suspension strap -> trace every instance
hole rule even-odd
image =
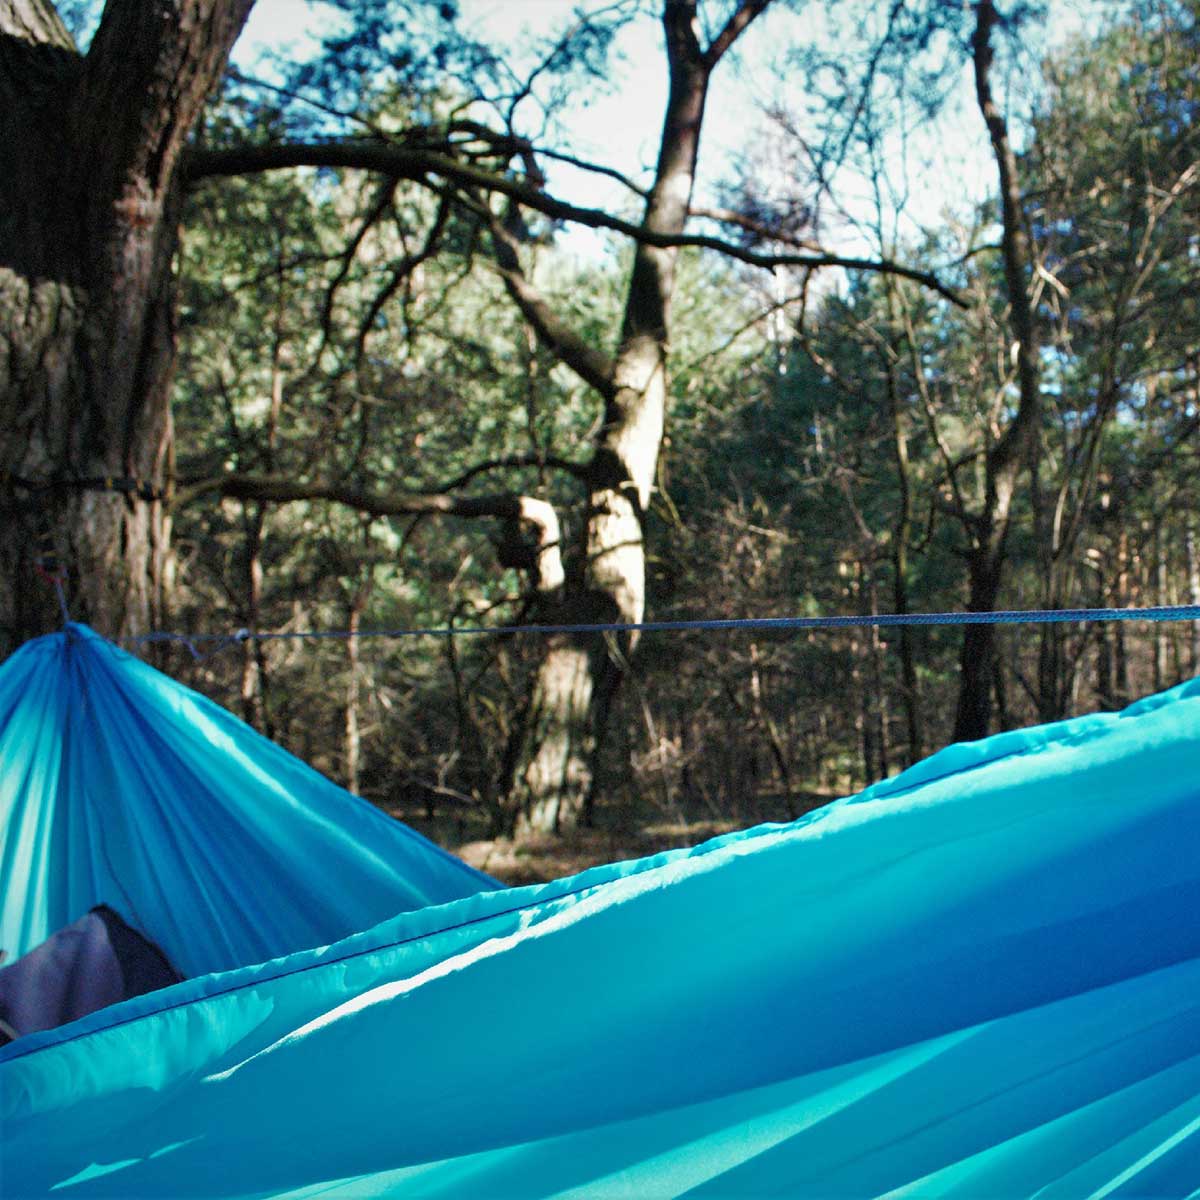
[[[135,497],[147,502],[159,502],[165,500],[165,492],[148,481],[135,477],[111,476],[68,477],[46,480],[32,480],[10,475],[7,481],[14,487],[33,494],[57,491],[85,491],[110,492]]]

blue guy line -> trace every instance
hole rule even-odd
[[[800,617],[720,618],[601,623],[537,623],[491,626],[416,627],[372,630],[324,630],[262,632],[240,629],[232,634],[186,634],[162,631],[121,639],[125,644],[184,643],[198,660],[231,645],[249,641],[357,639],[393,639],[428,637],[643,633],[729,630],[794,631],[843,628],[1047,624],[1130,621],[1167,622],[1200,621],[1200,604],[1134,608],[1077,608],[1071,609],[847,615]],[[199,646],[211,644],[208,654],[200,655]]]

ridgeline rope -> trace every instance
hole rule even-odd
[[[359,630],[254,631],[242,628],[230,634],[189,634],[161,631],[120,639],[127,644],[180,643],[199,661],[229,646],[249,641],[383,639],[430,637],[640,633],[737,630],[780,631],[875,627],[879,628],[985,625],[1054,624],[1133,621],[1163,622],[1200,621],[1200,604],[1136,608],[1081,608],[1042,610],[1000,610],[988,612],[951,612],[799,617],[720,618],[601,623],[533,623],[490,626],[449,626]]]

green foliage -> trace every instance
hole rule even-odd
[[[890,253],[924,265],[954,261],[953,282],[969,300],[962,310],[890,276],[859,274],[835,286],[783,275],[782,293],[710,253],[681,254],[671,342],[671,402],[657,491],[646,519],[651,617],[729,617],[959,609],[967,599],[965,559],[987,493],[986,465],[1017,403],[1001,262],[987,241],[994,203]],[[344,172],[299,171],[203,185],[190,199],[182,274],[181,347],[175,409],[180,494],[228,471],[328,482],[381,494],[514,492],[552,502],[564,520],[563,546],[575,553],[584,484],[557,463],[586,461],[603,404],[539,344],[505,294],[476,211],[412,184]],[[1187,600],[1196,563],[1188,541],[1197,466],[1197,48],[1194,20],[1158,6],[1071,45],[1050,61],[1021,168],[1035,254],[1045,407],[1037,448],[1014,498],[1005,607],[1151,603]],[[601,797],[644,816],[746,820],[796,813],[826,793],[864,782],[945,741],[957,687],[958,632],[645,636],[616,705]],[[434,517],[372,518],[322,500],[275,505],[199,492],[175,513],[176,620],[194,629],[472,626],[521,620],[531,609],[530,578],[510,565],[499,523]],[[356,662],[341,643],[218,656],[202,667],[205,685],[334,774],[351,771],[350,711],[362,742],[354,770],[364,794],[409,816],[449,812],[461,837],[489,818],[538,647],[519,638],[364,642]],[[1004,635],[995,692],[1001,724],[1113,704],[1197,668],[1186,631],[1066,629],[1054,645],[1023,629]],[[356,5],[341,37],[353,71],[294,79],[297,89],[391,127],[448,112],[450,87],[436,51],[449,11]],[[602,261],[573,259],[544,223],[525,229],[526,270],[558,314],[592,346],[612,352],[631,250]],[[939,22],[895,26],[871,104],[876,115],[909,54],[931,105],[943,83],[933,63],[938,47],[963,36],[961,11],[938,5]],[[300,120],[233,90],[204,130],[209,144]],[[601,72],[613,27],[597,26],[578,49],[543,47],[560,80]],[[821,154],[830,161],[857,136],[844,109],[830,117]],[[391,53],[394,15],[423,10],[407,59]],[[1038,673],[1050,649],[1059,653],[1051,682]],[[371,68],[393,54],[385,82]],[[805,61],[818,83],[829,64]]]

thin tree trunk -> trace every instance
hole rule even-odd
[[[1112,627],[1110,623],[1100,621],[1095,628],[1096,645],[1095,684],[1098,704],[1103,711],[1111,711],[1116,709],[1114,671],[1115,662],[1113,650]],[[1103,559],[1096,577],[1096,606],[1107,607],[1112,596],[1106,581]]]
[[[1154,544],[1154,602],[1157,607],[1166,606],[1167,584],[1167,566],[1163,533],[1161,519],[1154,524],[1153,540]],[[1153,622],[1153,686],[1155,693],[1166,688],[1167,666],[1167,643],[1164,622]]]
[[[344,712],[344,766],[343,771],[346,789],[357,795],[360,790],[361,744],[360,719],[360,695],[361,691],[359,634],[361,626],[361,618],[367,601],[368,587],[364,584],[357,591],[347,608],[347,625],[350,635],[345,641],[347,661],[347,679]]]
[[[990,79],[993,56],[991,36],[1000,19],[992,0],[978,0],[972,45],[977,102],[989,134],[999,178],[1002,234],[1001,245],[1019,397],[1017,413],[984,456],[984,496],[981,512],[969,522],[973,545],[968,555],[969,607],[972,611],[994,611],[1000,593],[1012,507],[1018,478],[1036,443],[1041,407],[1037,333],[1031,295],[1032,251],[1024,220],[1017,160],[1008,136],[1007,125],[993,97]],[[995,650],[994,626],[966,626],[960,662],[960,688],[953,736],[956,741],[984,738],[989,731]]]
[[[775,763],[783,790],[786,810],[791,818],[798,816],[794,799],[791,768],[784,739],[771,713],[762,678],[760,651],[756,642],[750,642],[751,673],[751,691],[754,713],[757,721],[766,734],[772,757]]]
[[[1114,699],[1118,708],[1123,707],[1129,703],[1130,691],[1126,645],[1126,627],[1124,622],[1115,622],[1114,627],[1114,678],[1115,690]],[[1114,607],[1123,608],[1128,600],[1128,579],[1129,551],[1127,534],[1122,530],[1118,540],[1118,562],[1115,592],[1112,601]]]
[[[263,528],[265,516],[264,506],[245,503],[243,509],[245,568],[245,608],[241,615],[243,626],[254,631],[259,628],[263,577],[261,553]],[[260,662],[260,643],[256,640],[248,640],[242,643],[242,669],[240,685],[240,695],[243,717],[246,722],[260,729],[264,729],[264,711]]]
[[[994,671],[994,691],[998,726],[1001,731],[1009,730],[1013,726],[1008,704],[1008,690],[1006,684],[1003,659],[1001,655],[997,653],[993,657]]]
[[[824,791],[828,785],[828,750],[830,741],[829,720],[826,710],[823,706],[819,711],[817,725],[817,735],[815,741],[814,764],[818,790]]]
[[[1039,631],[1037,704],[1039,721],[1046,722],[1058,720],[1064,715],[1064,627],[1057,624],[1044,624]],[[1061,605],[1052,603],[1045,606],[1055,608]]]
[[[1197,541],[1194,521],[1189,517],[1184,522],[1184,543],[1189,605],[1200,605],[1200,556],[1197,552]],[[1200,620],[1193,620],[1190,624],[1189,671],[1194,676],[1200,673]]]
[[[1114,665],[1111,631],[1107,623],[1100,622],[1097,631],[1096,688],[1100,708],[1105,711],[1113,711],[1118,707],[1116,703],[1113,671]]]
[[[276,450],[284,387],[282,360],[284,342],[283,327],[287,303],[284,272],[277,265],[273,339],[271,356],[270,403],[259,449],[266,469],[273,474],[277,469]],[[243,501],[242,507],[245,536],[246,573],[245,585],[247,602],[242,624],[255,631],[260,627],[264,573],[262,559],[262,549],[266,530],[267,508],[265,504]],[[259,638],[243,644],[243,669],[241,692],[244,717],[250,724],[257,724],[268,737],[275,737],[268,699],[269,679],[265,645]]]
[[[964,630],[960,662],[959,692],[953,734],[953,741],[971,741],[987,736],[991,722],[991,700],[994,678],[996,648],[995,627],[991,625],[967,625]],[[968,559],[969,594],[967,608],[974,612],[994,612],[1001,584],[1003,557],[998,553],[975,551]]]
[[[888,775],[890,754],[886,697],[884,683],[881,640],[878,626],[872,625],[866,629],[864,639],[864,653],[867,665],[866,686],[864,693],[864,716],[870,732],[870,742],[873,748],[873,761],[868,764],[868,783]],[[877,616],[879,611],[877,590],[872,561],[859,561],[860,609],[865,615]]]
[[[862,631],[854,630],[851,635],[851,687],[858,700],[854,715],[854,728],[860,752],[859,756],[862,767],[862,786],[866,786],[871,782],[874,773],[875,753],[872,722],[870,718],[869,700],[861,666],[865,654]],[[851,784],[853,789],[854,780],[852,775]]]
[[[888,393],[892,420],[892,448],[896,465],[899,494],[892,544],[893,601],[896,614],[906,614],[909,610],[908,583],[908,549],[912,534],[912,505],[907,427],[902,409],[895,361],[890,355],[886,357]],[[910,767],[923,756],[923,734],[912,631],[909,626],[901,626],[898,631],[901,678],[901,696],[904,709],[907,740],[905,763]],[[889,320],[893,330],[899,323],[894,285],[889,279],[887,292]]]

